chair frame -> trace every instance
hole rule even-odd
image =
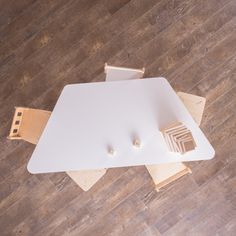
[[[145,69],[144,67],[141,69],[137,69],[122,67],[113,66],[109,65],[106,63],[105,62],[104,68],[104,72],[107,73],[107,69],[109,68],[117,70],[120,70],[125,71],[123,70],[130,71],[139,72],[143,74],[145,73]]]

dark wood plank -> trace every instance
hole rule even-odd
[[[0,21],[0,29],[6,27],[11,21],[15,20],[18,16],[19,15],[33,3],[36,1],[34,0],[24,0],[15,2],[14,0],[9,0],[11,1],[3,1],[1,2]]]
[[[229,168],[232,169],[234,168],[235,162],[234,165],[229,165],[223,170],[219,173],[217,177],[213,179],[206,185],[202,187],[202,189],[195,195],[195,199],[185,199],[185,204],[184,202],[183,207],[186,211],[184,215],[179,208],[179,213],[183,219],[175,224],[172,228],[165,232],[164,235],[193,234],[208,235],[211,231],[215,232],[224,225],[235,216],[235,191],[232,191],[232,189],[227,188],[227,184],[224,184],[222,176],[226,173],[229,173]],[[226,174],[225,180],[233,180],[235,185],[235,173],[230,175]],[[191,201],[191,203],[195,202],[197,209],[189,208],[185,208]],[[188,227],[188,225],[191,221],[192,227]],[[208,202],[204,201],[204,194]],[[201,195],[202,191],[206,192]],[[201,196],[197,197],[199,193]],[[194,207],[194,205],[191,206]]]
[[[138,1],[137,7],[135,2],[125,5],[126,8],[118,14],[119,12],[116,14],[116,18],[110,23],[106,25],[103,24],[98,27],[92,32],[88,35],[86,35],[78,48],[73,47],[70,55],[64,58],[64,63],[59,66],[55,63],[57,62],[48,57],[48,52],[42,60],[43,65],[33,64],[32,66],[30,65],[34,62],[30,61],[28,65],[24,65],[27,69],[32,68],[32,70],[37,72],[35,77],[32,80],[31,75],[32,72],[20,75],[20,80],[16,84],[13,82],[7,82],[7,87],[5,87],[5,90],[10,90],[20,86],[20,89],[15,93],[3,98],[5,99],[3,100],[11,102],[17,101],[25,105],[27,98],[24,96],[28,93],[32,93],[36,99],[46,88],[50,88],[56,81],[61,82],[59,78],[55,79],[55,73],[59,76],[65,76],[66,72],[74,72],[74,68],[80,69],[81,77],[78,81],[78,74],[74,75],[66,75],[71,77],[70,82],[73,82],[73,79],[78,82],[79,81],[83,82],[89,79],[88,70],[88,63],[89,65],[93,64],[93,69],[99,63],[93,63],[98,61],[97,55],[93,56],[97,49],[97,42],[100,42],[102,44],[106,43],[111,37],[111,35],[117,35],[122,28],[130,25],[126,23],[122,25],[119,22],[120,17],[127,17],[126,22],[130,21],[130,24],[141,15],[154,4],[155,1],[152,1],[148,4],[144,4],[144,7],[142,2]],[[61,45],[60,43],[54,51],[55,56],[57,59],[62,58],[63,53],[66,48],[61,50]],[[109,45],[108,49],[105,50],[112,50],[113,54],[115,50],[119,50],[123,43],[119,40],[120,46],[119,44],[113,45]],[[130,15],[127,14],[131,8],[135,8],[134,14]],[[37,74],[39,69],[40,71],[45,64],[47,70],[43,69],[42,73]],[[37,91],[31,91],[34,90],[31,86],[37,86]],[[102,54],[108,55],[104,53],[100,53],[100,61],[103,57]],[[20,81],[25,80],[25,77],[27,82],[22,84]],[[84,61],[84,57],[88,57],[89,56],[88,60]],[[11,106],[7,106],[6,109],[10,110]],[[50,63],[45,61],[46,57],[50,62]],[[77,65],[81,63],[82,64],[80,68]],[[4,122],[9,122],[6,118]],[[53,66],[49,67],[51,62]],[[83,76],[88,76],[85,78],[81,78]],[[90,15],[93,17],[93,14]]]
[[[91,221],[95,222],[99,220],[105,216],[109,212],[118,205],[138,188],[143,181],[143,179],[149,180],[147,170],[143,167],[138,167],[136,168],[132,168],[127,171],[110,186],[110,188],[105,187],[95,192],[92,198],[85,197],[87,198],[83,200],[80,196],[72,202],[74,204],[70,204],[63,212],[58,213],[59,217],[64,217],[65,212],[66,210],[67,219],[62,220],[61,224],[57,226],[57,230],[54,229],[53,233],[59,234],[72,233],[75,229],[77,233],[85,230],[89,226],[91,226]],[[52,221],[48,227],[39,230],[36,235],[41,235],[45,233],[49,232],[51,226],[56,224],[55,219],[52,219]],[[108,208],[104,208],[103,205],[105,201],[110,207]],[[109,191],[112,187],[113,191]]]
[[[204,24],[197,25],[195,24],[191,35],[187,35],[187,37],[183,37],[187,29],[183,30],[183,35],[177,37],[183,41],[178,41],[179,45],[174,45],[175,47],[167,51],[163,56],[159,58],[151,65],[150,69],[151,73],[159,73],[170,78],[174,77],[181,76],[187,68],[197,60],[204,56],[213,47],[223,39],[227,37],[227,34],[232,32],[232,30],[235,30],[235,19],[231,20],[235,15],[235,11],[231,9],[235,8],[235,3],[231,4],[228,4],[224,7],[219,9],[216,13],[211,16],[206,21],[200,22]]]
[[[69,32],[73,30],[73,35],[79,30],[83,32],[82,24],[78,26],[78,21],[85,17],[82,13],[87,10],[92,6],[96,5],[97,0],[89,2],[91,4],[85,4],[85,0],[84,2],[79,1],[77,5],[73,4],[68,4],[71,2],[67,1],[57,2],[57,4],[52,4],[49,6],[47,6],[47,0],[44,5],[41,3],[39,18],[34,17],[34,21],[28,21],[32,18],[30,14],[34,14],[39,11],[38,6],[35,6],[34,9],[30,9],[29,13],[22,16],[22,23],[17,21],[18,25],[13,25],[10,29],[13,31],[24,26],[22,30],[15,32],[15,37],[11,38],[6,41],[6,45],[1,46],[1,51],[8,56],[14,53],[14,60],[2,67],[2,71],[5,72],[0,76],[7,76],[11,72],[9,67],[18,67],[22,65],[22,61],[27,62],[26,58],[30,60],[34,59],[35,53],[38,52],[37,58],[40,58],[40,54],[44,52],[49,48],[55,44],[55,38],[59,35],[67,34],[69,36],[71,35],[64,31],[66,27]],[[77,31],[74,33],[75,29],[67,28],[69,26],[71,27],[77,25]],[[2,32],[2,36],[11,34],[8,32]],[[31,22],[31,24],[25,26],[25,22]],[[75,17],[79,14],[79,18]],[[99,9],[94,8],[99,12]],[[94,10],[93,13],[96,13]],[[96,14],[93,16],[96,17]],[[34,25],[37,24],[37,27]]]

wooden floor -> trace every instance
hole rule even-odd
[[[64,0],[0,0],[0,199],[0,235],[27,235],[38,236],[55,235],[98,236],[117,235],[121,236],[152,235],[178,236],[189,235],[199,236],[206,235],[236,235],[236,95],[236,0],[222,0]],[[192,168],[193,174],[182,178],[157,193],[154,189],[153,183],[145,167],[141,167],[109,169],[106,175],[88,192],[84,192],[64,173],[32,175],[27,172],[26,165],[34,149],[33,145],[19,141],[10,141],[6,139],[10,126],[15,106],[24,106],[52,110],[64,85],[71,83],[79,83],[104,80],[103,66],[105,62],[114,65],[141,68],[146,67],[146,76],[165,76],[176,90],[207,97],[206,109],[201,127],[216,150],[216,157],[209,161],[186,163]]]

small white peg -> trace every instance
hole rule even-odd
[[[141,144],[140,140],[136,138],[136,139],[133,140],[133,146],[137,148],[140,148],[141,146]]]
[[[110,156],[114,156],[116,153],[113,148],[109,147],[108,149],[108,153]]]

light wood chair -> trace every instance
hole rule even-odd
[[[145,68],[141,69],[137,69],[127,68],[121,67],[111,66],[106,63],[105,64],[104,70],[106,74],[106,81],[116,81],[121,80],[138,79],[143,78],[144,72],[145,72]]]
[[[187,174],[192,173],[190,168],[188,168],[185,164],[181,163],[168,163],[166,164],[156,165],[146,166],[155,184],[157,192],[158,190],[159,192],[161,188],[174,181]],[[177,92],[178,95],[197,124],[200,125],[202,118],[204,110],[206,99],[203,97],[181,92]]]
[[[21,139],[33,144],[37,144],[51,114],[51,112],[49,111],[20,107],[16,107],[16,108],[9,136],[7,137],[10,139]],[[87,191],[106,173],[106,169],[100,169],[98,170],[90,170],[74,171],[70,171],[66,172],[75,183],[81,187],[85,191]]]

